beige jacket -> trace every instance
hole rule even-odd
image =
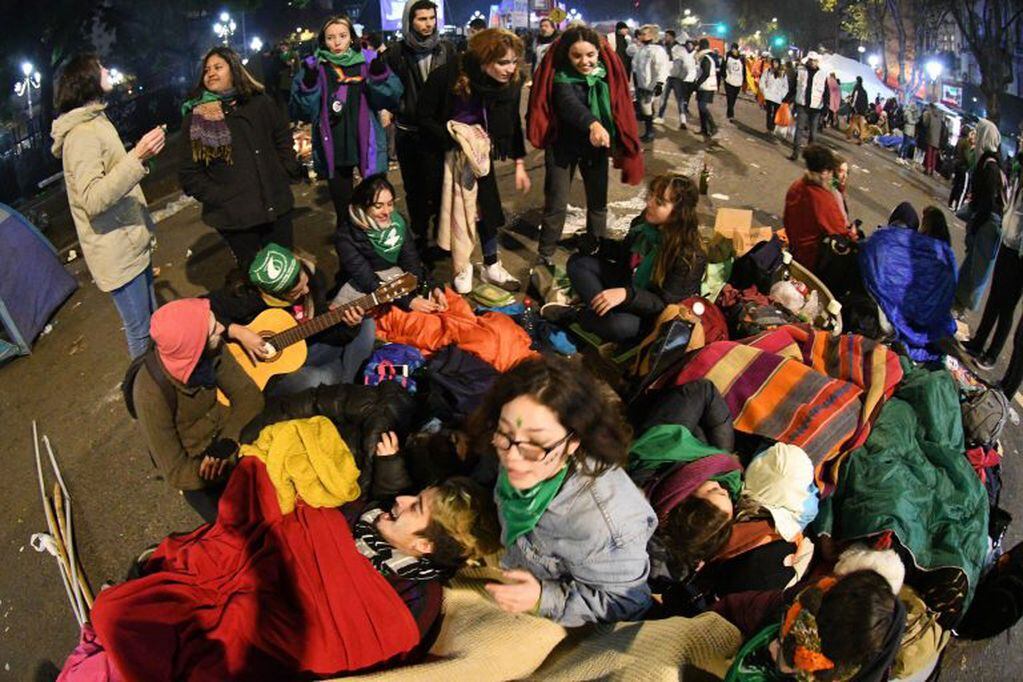
[[[121,287],[145,270],[150,265],[152,230],[153,224],[139,183],[148,171],[135,155],[127,153],[114,127],[104,113],[105,104],[94,103],[77,108],[60,116],[54,121],[51,131],[53,139],[52,153],[62,160],[69,205],[85,260],[99,289],[108,292]]]

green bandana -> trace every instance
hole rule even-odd
[[[272,295],[284,294],[293,288],[298,280],[300,269],[299,261],[291,251],[275,243],[269,243],[257,253],[249,269],[250,280],[258,287],[265,292]]]
[[[500,514],[503,522],[502,542],[508,548],[521,536],[531,531],[537,524],[539,520],[559,491],[568,473],[568,468],[566,464],[554,477],[541,482],[526,491],[519,491],[510,484],[506,470],[502,467],[499,474],[496,491],[498,496]]]
[[[366,230],[366,234],[375,252],[385,260],[392,264],[396,263],[405,240],[406,226],[403,218],[397,211],[393,211],[390,225],[384,228]]]
[[[204,89],[201,96],[186,100],[181,107],[182,116],[186,115],[198,106],[214,102],[222,102],[229,99],[233,99],[237,97],[237,92],[233,89],[226,93],[218,94]]]
[[[554,83],[580,83],[585,82],[588,87],[588,105],[591,112],[608,131],[613,141],[616,136],[616,128],[611,109],[610,91],[606,76],[607,72],[603,64],[599,63],[591,73],[584,76],[573,69],[569,71],[557,71],[554,78]]]
[[[689,463],[713,455],[722,453],[721,449],[710,446],[698,439],[684,426],[676,424],[660,424],[647,430],[631,445],[629,462],[630,470],[658,468],[662,465],[680,462]],[[733,501],[737,501],[741,488],[741,471],[735,470],[710,477],[721,484],[729,493]]]
[[[631,229],[639,233],[631,247],[631,252],[640,256],[641,260],[633,273],[633,283],[636,288],[647,289],[650,283],[653,272],[655,262],[657,258],[661,241],[661,234],[658,228],[643,221]]]
[[[336,66],[347,67],[359,64],[365,63],[365,58],[362,52],[351,48],[339,54],[335,54],[328,50],[322,49],[316,50],[315,55],[318,58],[327,61]]]

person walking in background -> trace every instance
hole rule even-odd
[[[685,129],[686,117],[685,108],[686,104],[684,90],[685,63],[684,56],[687,52],[686,48],[676,42],[676,33],[670,29],[665,31],[663,46],[668,55],[670,65],[667,79],[662,99],[654,123],[664,124],[664,117],[670,98],[674,94],[679,111],[680,129]]]
[[[682,84],[682,95],[683,101],[680,111],[680,130],[686,130],[689,113],[689,101],[696,89],[696,81],[700,72],[696,62],[696,43],[689,38],[685,43],[679,59]]]
[[[981,119],[976,126],[976,145],[979,156],[976,162],[969,202],[969,215],[966,228],[966,253],[959,271],[955,300],[955,309],[960,314],[978,307],[991,277],[1000,243],[1002,218],[1005,205],[1005,181],[1001,169],[1000,147],[1001,137],[996,125],[987,119]]]
[[[850,106],[851,116],[849,125],[846,131],[846,139],[850,140],[855,133],[857,136],[857,145],[862,145],[863,139],[866,132],[866,115],[869,109],[869,98],[863,85],[863,81],[861,76],[857,76],[855,85],[850,96]]]
[[[700,117],[700,133],[709,138],[713,138],[717,135],[718,127],[709,108],[712,103],[717,89],[717,66],[708,38],[702,38],[699,43],[699,51],[696,56],[696,62],[698,69],[698,75],[694,83]]]
[[[726,116],[730,122],[734,122],[735,116],[735,104],[746,80],[746,66],[745,61],[739,52],[739,45],[733,42],[723,61],[721,69],[721,77],[725,85],[727,109]]]
[[[379,111],[398,111],[403,93],[402,81],[390,70],[384,57],[376,58],[375,52],[358,50],[358,37],[350,17],[337,15],[327,19],[319,31],[315,53],[305,58],[294,79],[292,90],[292,109],[301,120],[312,122],[314,168],[319,176],[325,178],[339,224],[346,215],[353,189],[355,169],[364,177],[389,170],[386,134],[379,118]]]
[[[658,37],[659,29],[656,25],[644,25],[639,32],[639,46],[633,58],[633,78],[635,90],[637,119],[643,123],[644,131],[640,141],[648,143],[654,140],[653,120],[655,100],[661,96],[670,70],[670,63],[666,52],[656,41]]]
[[[831,72],[828,77],[827,81],[828,99],[825,115],[821,122],[821,130],[828,126],[837,129],[838,125],[838,114],[841,104],[841,85],[840,81],[835,73]]]
[[[181,143],[179,179],[184,192],[201,202],[203,220],[217,231],[226,243],[243,271],[262,247],[271,242],[290,247],[293,241],[292,212],[294,201],[289,179],[301,177],[301,169],[295,157],[290,126],[278,107],[246,70],[237,53],[227,47],[217,45],[204,56],[199,81],[182,107],[184,114],[182,129],[187,132]]]
[[[926,144],[924,166],[925,174],[933,176],[938,163],[943,131],[944,117],[934,102],[930,102],[922,118]]]
[[[86,264],[98,288],[111,295],[123,323],[130,356],[135,359],[145,353],[150,340],[149,320],[156,308],[151,261],[154,225],[139,183],[148,174],[146,163],[164,149],[165,133],[160,126],[146,133],[130,152],[126,152],[116,130],[106,115],[104,98],[112,89],[109,73],[95,53],[72,56],[61,73],[56,88],[56,108],[59,113],[50,130],[53,138],[52,152],[62,163],[69,207]]]
[[[976,134],[974,128],[964,128],[956,145],[953,175],[948,205],[954,211],[958,211],[960,206],[964,203],[969,185],[970,171],[974,164],[976,156],[975,146]]]
[[[798,160],[803,129],[807,131],[809,144],[816,143],[817,122],[828,99],[828,94],[826,78],[819,68],[819,54],[811,51],[797,71],[795,91],[791,98],[795,105],[796,124],[793,143],[793,151],[790,160]]]
[[[607,35],[608,42],[619,58],[622,62],[627,74],[631,77],[632,71],[632,53],[629,48],[632,44],[632,38],[629,27],[625,22],[620,21],[616,24],[614,32]]]
[[[457,59],[454,44],[441,38],[437,21],[437,5],[431,0],[418,0],[407,3],[403,15],[402,41],[391,46],[384,56],[389,68],[401,80],[402,96],[395,114],[396,139],[395,144],[410,223],[410,232],[419,253],[429,260],[434,255],[428,249],[431,221],[436,221],[439,208],[443,164],[439,158],[423,153],[423,138],[418,121],[418,98],[430,74],[442,66]]]
[[[773,133],[775,129],[775,119],[780,106],[787,96],[789,87],[788,79],[779,58],[772,58],[769,68],[765,69],[760,80],[760,89],[764,99],[766,114],[766,128],[769,133]],[[775,138],[772,134],[770,141],[775,142]]]

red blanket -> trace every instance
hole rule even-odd
[[[605,40],[601,39],[599,49],[600,57],[607,69],[612,113],[617,131],[617,139],[612,149],[613,165],[622,171],[622,183],[638,186],[644,179],[643,147],[640,141],[634,105],[629,90],[629,77],[621,60]],[[534,74],[527,113],[527,137],[535,148],[545,148],[557,138],[557,117],[552,110],[552,89],[555,72],[554,57],[558,50],[558,41],[554,41]]]
[[[477,316],[462,297],[449,289],[445,292],[449,307],[444,313],[409,312],[393,306],[385,313],[376,319],[377,336],[388,342],[414,346],[426,355],[453,344],[481,358],[500,372],[505,372],[522,360],[535,354],[530,348],[531,340],[526,332],[508,315],[492,312]]]
[[[165,539],[148,564],[146,576],[100,592],[91,615],[96,633],[120,672],[129,680],[278,680],[363,670],[403,656],[418,644],[419,632],[411,613],[391,586],[356,549],[348,526],[339,509],[316,509],[300,504],[293,513],[282,517],[273,486],[257,458],[242,458],[219,504],[219,519],[190,533]]]

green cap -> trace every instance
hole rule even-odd
[[[256,255],[249,269],[249,276],[252,282],[261,289],[269,294],[278,295],[286,293],[294,287],[298,279],[300,268],[299,261],[291,251],[275,243],[271,242],[261,249]]]

